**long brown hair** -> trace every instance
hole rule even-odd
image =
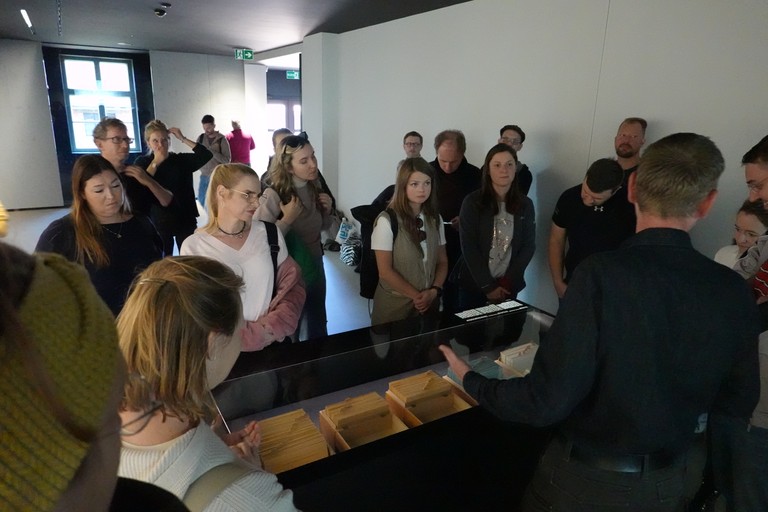
[[[418,233],[419,229],[418,222],[411,208],[406,191],[411,175],[417,172],[423,173],[430,178],[432,186],[430,196],[422,205],[421,211],[427,223],[431,223],[435,228],[439,229],[439,210],[437,202],[437,186],[434,170],[428,162],[420,157],[405,158],[398,168],[394,194],[389,205],[403,222],[403,227],[420,248]]]
[[[284,138],[280,143],[273,158],[269,171],[271,182],[270,187],[276,191],[282,203],[286,204],[290,202],[293,196],[297,196],[291,172],[293,154],[297,151],[310,144],[308,140],[301,136],[289,135]],[[310,188],[314,199],[317,199],[318,194],[321,193],[319,179],[309,182]]]
[[[494,215],[499,214],[498,200],[492,182],[490,174],[490,162],[495,155],[505,152],[511,153],[516,164],[518,160],[516,152],[511,146],[503,143],[499,143],[492,147],[487,153],[482,170],[480,199],[479,202],[481,208],[491,210]],[[522,205],[523,195],[517,183],[517,175],[511,185],[504,198],[506,212],[512,214],[518,213]]]
[[[81,157],[75,162],[72,177],[72,192],[73,200],[71,212],[75,230],[76,254],[76,261],[81,264],[85,264],[86,260],[101,268],[109,265],[109,257],[103,244],[103,227],[91,210],[84,196],[85,185],[88,180],[106,171],[111,171],[119,178],[118,174],[111,163],[99,155],[86,155]],[[121,183],[122,197],[121,214],[130,214],[130,206]]]

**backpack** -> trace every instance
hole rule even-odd
[[[360,258],[360,295],[371,300],[374,296],[379,280],[378,270],[374,252],[371,248],[371,237],[375,221],[378,216],[382,211],[386,211],[389,215],[393,236],[393,240],[396,238],[398,229],[397,217],[393,210],[386,208],[386,204],[376,203],[369,205],[362,205],[351,209],[351,214],[361,223],[361,228],[362,246]]]

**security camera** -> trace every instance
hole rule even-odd
[[[156,16],[161,18],[165,16],[166,16],[167,12],[166,9],[160,8],[156,8],[155,7],[154,12]]]

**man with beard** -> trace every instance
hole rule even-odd
[[[621,166],[625,173],[623,187],[626,191],[629,175],[637,169],[640,157],[640,150],[645,142],[645,134],[647,126],[647,121],[639,117],[627,117],[619,126],[614,142],[617,161]]]

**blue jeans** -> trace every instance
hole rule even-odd
[[[298,337],[300,341],[328,336],[327,335],[326,294],[326,281],[322,256],[315,259],[315,264],[318,266],[319,274],[312,284],[306,284],[306,298],[299,322]],[[344,314],[343,311],[338,314]]]
[[[728,510],[741,512],[764,511],[768,510],[768,430],[751,426],[744,419],[712,414],[710,418],[710,431],[712,438],[712,464],[716,487],[725,496]]]
[[[210,176],[206,176],[201,174],[199,182],[198,195],[198,200],[203,207],[205,206],[205,200],[210,181]]]
[[[569,458],[566,445],[557,439],[551,442],[541,459],[524,497],[521,511],[576,512],[612,512],[616,511],[635,512],[673,512],[685,510],[685,483],[688,466],[687,456],[683,455],[675,464],[667,468],[636,473],[623,473],[598,469]]]

